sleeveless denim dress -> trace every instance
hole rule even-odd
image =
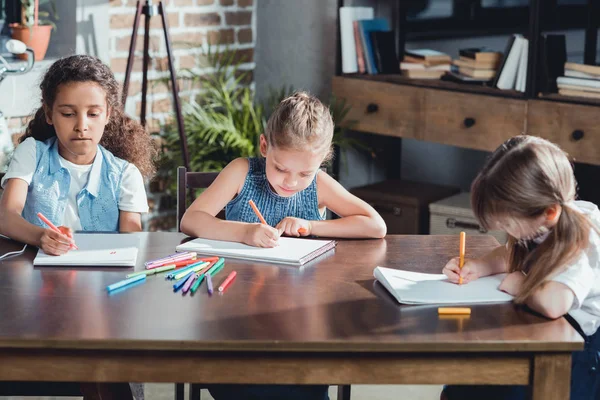
[[[324,220],[323,216],[319,212],[317,191],[316,176],[307,188],[289,197],[280,196],[272,189],[267,179],[265,171],[266,160],[262,158],[249,158],[249,170],[242,189],[238,196],[229,202],[226,207],[226,219],[236,221],[252,223],[260,222],[248,202],[252,199],[270,226],[275,226],[286,217],[294,217],[309,220]]]

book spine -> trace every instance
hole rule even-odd
[[[360,36],[360,29],[358,21],[353,21],[353,30],[355,41],[357,60],[358,72],[362,74],[366,73],[364,53],[362,43]]]

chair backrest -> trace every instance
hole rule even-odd
[[[184,166],[179,166],[177,172],[177,227],[178,231],[181,231],[180,224],[187,207],[187,195],[190,189],[199,189],[206,188],[211,185],[218,175],[218,172],[188,172]],[[224,217],[221,212],[217,217]]]

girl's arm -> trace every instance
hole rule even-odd
[[[573,291],[568,287],[560,282],[548,281],[533,293],[526,302],[526,305],[535,311],[549,318],[554,319],[558,318],[566,314],[572,307],[575,297]]]
[[[8,180],[5,185],[4,192],[0,200],[0,233],[13,239],[22,242],[42,248],[46,253],[55,255],[62,254],[68,251],[70,247],[71,240],[68,236],[32,224],[28,222],[21,216],[26,200],[28,188],[28,183],[20,179],[14,178]]]
[[[142,230],[141,214],[137,212],[129,212],[120,210],[119,215],[119,229],[120,233],[141,232]]]
[[[350,193],[339,183],[326,173],[320,171],[317,175],[317,186],[319,202],[319,207],[324,206],[341,217],[340,219],[321,221],[310,221],[311,228],[310,233],[317,236],[347,238],[382,238],[386,235],[387,229],[385,222],[377,212],[367,203]]]
[[[277,229],[264,225],[222,220],[215,217],[242,189],[249,168],[248,159],[238,158],[225,167],[210,186],[199,196],[186,211],[181,222],[181,231],[190,236],[219,240],[241,242],[256,246],[271,247],[276,246],[279,235]]]

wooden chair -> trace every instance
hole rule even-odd
[[[188,172],[184,166],[179,166],[177,172],[177,227],[178,231],[181,231],[180,224],[183,216],[187,208],[187,194],[190,190],[207,188],[215,180],[219,173],[217,172]],[[216,217],[224,218],[224,214],[219,213]],[[189,196],[193,199],[195,196]]]

